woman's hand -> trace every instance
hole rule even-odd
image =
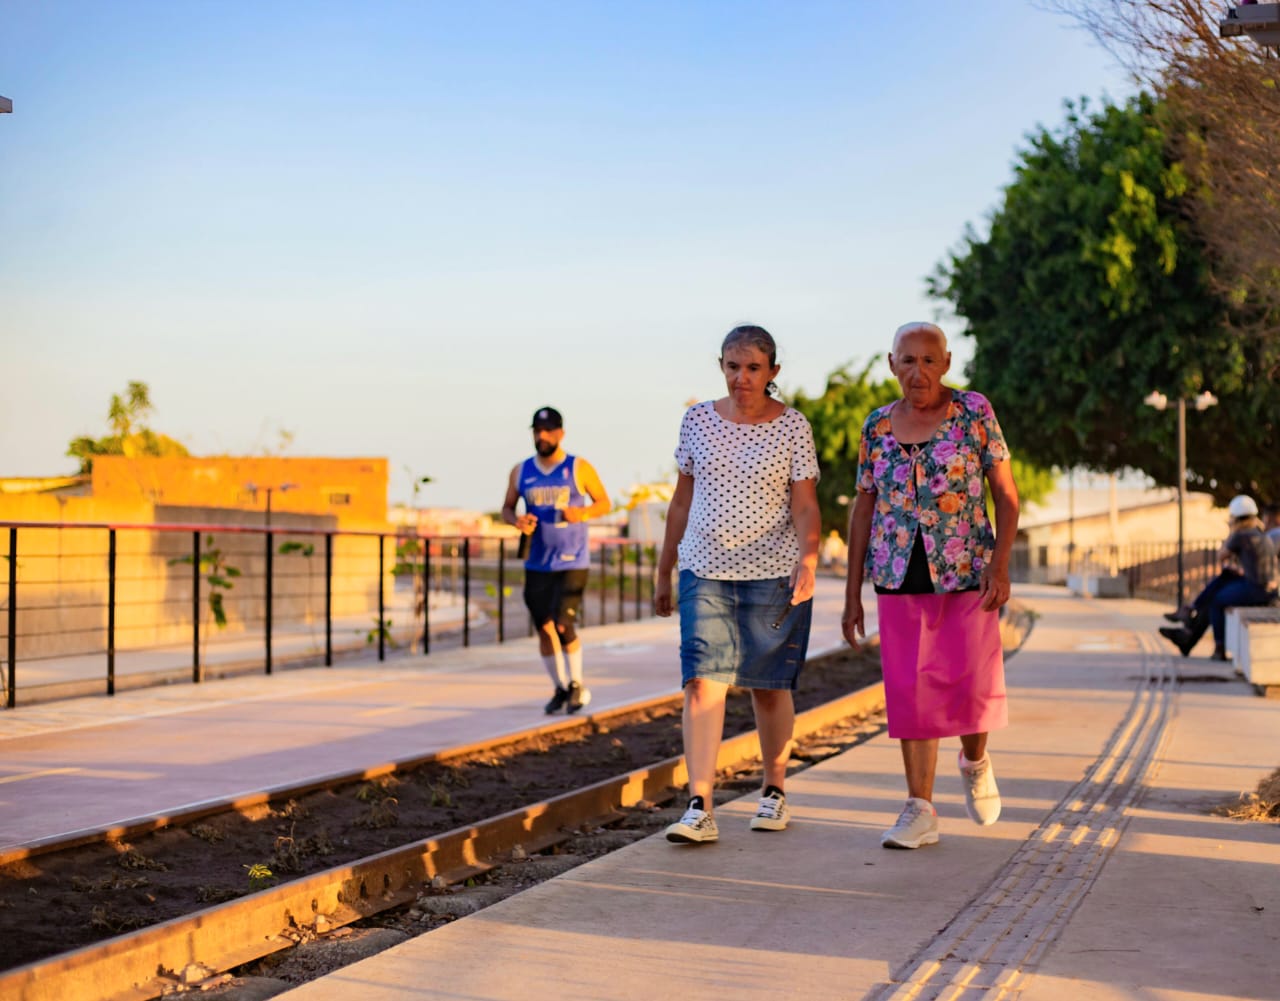
[[[1007,568],[997,568],[989,565],[983,570],[980,581],[981,610],[986,611],[993,611],[998,609],[1009,600],[1011,592],[1010,578]]]
[[[865,639],[864,613],[860,595],[847,596],[841,622],[843,635],[851,647],[855,650],[859,649],[858,637]]]
[[[669,617],[673,612],[672,589],[672,581],[670,572],[666,573],[658,572],[655,579],[654,602],[654,611],[658,616]]]
[[[812,598],[816,587],[815,570],[808,563],[801,561],[796,564],[790,576],[791,605],[797,605]]]

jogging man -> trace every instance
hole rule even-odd
[[[576,628],[590,566],[586,520],[607,514],[613,506],[594,467],[585,459],[567,454],[561,445],[564,435],[562,415],[549,406],[535,412],[531,425],[535,454],[512,468],[502,512],[503,521],[520,529],[529,545],[525,568],[524,600],[538,632],[541,658],[556,689],[544,712],[577,712],[590,701],[590,691],[583,685],[582,651]],[[517,515],[517,503],[522,500],[525,513]]]

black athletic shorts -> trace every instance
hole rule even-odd
[[[524,599],[536,627],[553,620],[558,626],[565,626],[578,621],[589,572],[586,568],[580,569],[548,572],[525,570]]]

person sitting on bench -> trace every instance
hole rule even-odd
[[[1214,640],[1213,660],[1224,661],[1228,659],[1225,647],[1225,621],[1227,608],[1266,605],[1276,601],[1279,572],[1275,545],[1264,534],[1256,503],[1248,495],[1237,495],[1228,504],[1231,532],[1219,553],[1224,568],[1197,596],[1190,606],[1166,614],[1166,618],[1181,625],[1160,628],[1159,632],[1177,646],[1183,657],[1188,656],[1205,631],[1212,625]]]

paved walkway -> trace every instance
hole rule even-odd
[[[941,844],[912,852],[880,849],[877,836],[895,818],[904,794],[897,744],[883,736],[794,776],[787,785],[795,823],[781,835],[748,832],[751,798],[721,808],[719,844],[675,847],[656,835],[386,952],[283,995],[291,1001],[398,1001],[407,997],[493,1001],[553,997],[569,1001],[641,999],[930,999],[1053,1001],[1280,999],[1280,825],[1233,821],[1210,813],[1214,806],[1254,787],[1280,763],[1280,701],[1259,698],[1228,669],[1204,659],[1173,658],[1155,634],[1160,608],[1147,602],[1082,600],[1051,588],[1018,588],[1014,594],[1041,614],[1029,640],[1009,664],[1012,726],[994,736],[991,747],[1004,799],[1003,819],[985,830],[967,821],[953,761],[959,741],[944,741],[936,799],[942,834]]]
[[[286,788],[373,768],[520,731],[548,721],[541,710],[551,691],[533,639],[524,638],[499,645],[490,644],[401,659],[393,665],[374,663],[257,675],[38,704],[0,712],[0,861],[41,845],[233,801],[266,789]],[[594,711],[679,692],[677,619],[656,619],[583,629],[584,661]],[[844,581],[824,576],[819,582],[810,654],[837,647]]]

